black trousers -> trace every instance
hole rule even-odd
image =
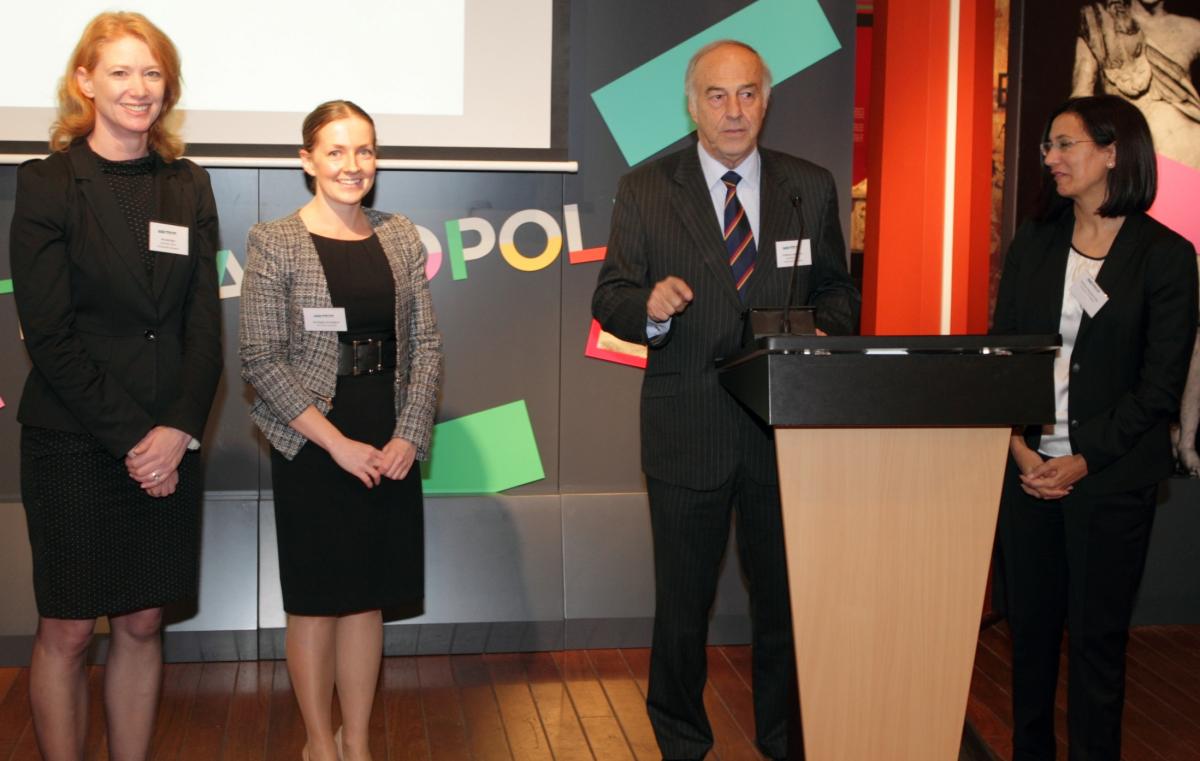
[[[1064,623],[1068,633],[1068,733],[1070,761],[1119,761],[1128,630],[1145,563],[1153,519],[1157,485],[1118,494],[1098,496],[1074,493],[1060,500],[1042,501],[1022,493],[1012,461],[1006,471],[999,526],[1006,590],[1007,616],[1013,641],[1013,761],[1055,760],[1054,704]]]
[[[738,552],[749,589],[753,635],[753,693],[757,744],[771,758],[786,758],[789,713],[795,672],[779,491],[777,486],[757,484],[739,475],[714,491],[696,491],[647,477],[655,559],[656,605],[647,707],[661,752],[665,758],[702,758],[713,745],[712,731],[702,701],[707,675],[706,648],[709,614],[714,601],[721,563],[728,541],[732,512],[736,514]]]

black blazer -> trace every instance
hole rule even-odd
[[[1082,493],[1109,494],[1148,486],[1170,475],[1173,465],[1168,424],[1177,418],[1197,324],[1197,261],[1192,244],[1145,214],[1127,216],[1096,279],[1110,299],[1093,318],[1084,313],[1071,357],[1068,412],[1071,450],[1084,456],[1090,473],[1075,486]],[[1056,221],[1025,223],[1018,231],[1007,253],[991,330],[997,334],[1051,334],[1058,333],[1067,260],[1074,226],[1074,213],[1068,208]],[[1035,450],[1040,438],[1040,427],[1027,431],[1026,439]]]
[[[123,457],[155,425],[171,426],[201,438],[221,371],[220,316],[215,260],[218,237],[217,213],[207,173],[188,160],[155,161],[153,219],[189,228],[189,256],[158,254],[152,283],[124,217],[91,151],[81,139],[64,152],[24,164],[19,170],[10,249],[15,298],[26,346],[34,364],[23,390],[17,418],[23,424],[92,435],[116,457]]]
[[[621,178],[616,198],[607,252],[592,303],[593,314],[606,330],[627,341],[646,343],[647,300],[656,282],[672,275],[682,278],[694,292],[694,300],[683,313],[674,317],[665,340],[650,348],[642,389],[641,418],[643,471],[654,478],[698,489],[716,488],[741,465],[760,484],[777,481],[772,433],[720,387],[713,361],[736,354],[740,347],[743,307],[733,283],[722,234],[694,145],[646,165]],[[813,241],[813,265],[799,268],[797,302],[817,306],[817,324],[829,334],[849,334],[857,329],[860,298],[847,273],[846,252],[837,209],[836,187],[829,172],[815,164],[761,148],[762,166],[759,236],[755,269],[748,283],[750,306],[783,306],[786,298],[790,269],[776,269],[776,242],[803,237],[791,199],[796,194],[802,199],[804,234]]]

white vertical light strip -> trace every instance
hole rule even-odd
[[[940,333],[947,336],[951,331],[953,280],[953,257],[955,201],[956,147],[957,142],[956,125],[958,104],[957,99],[958,77],[960,50],[960,0],[949,0],[949,23],[947,71],[945,174],[944,181],[942,267],[940,323]]]

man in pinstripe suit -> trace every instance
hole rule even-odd
[[[719,386],[713,361],[739,351],[743,310],[750,306],[781,306],[786,299],[793,260],[797,263],[797,302],[817,307],[816,325],[825,333],[848,334],[856,330],[860,299],[848,276],[834,182],[828,170],[788,155],[757,147],[757,139],[770,95],[770,72],[753,48],[731,40],[702,47],[688,65],[685,85],[690,114],[697,125],[698,143],[641,167],[622,178],[616,197],[607,254],[593,299],[593,314],[606,330],[626,340],[648,343],[651,348],[641,394],[641,437],[655,553],[656,608],[647,709],[664,759],[701,759],[712,745],[712,733],[703,705],[707,627],[733,510],[736,514],[739,557],[749,585],[753,632],[753,678],[757,744],[768,757],[786,759],[790,684],[794,676],[790,616],[772,433]]]

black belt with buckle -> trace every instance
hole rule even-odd
[[[397,344],[395,338],[377,339],[357,339],[347,342],[339,342],[337,376],[356,376],[373,374],[396,368]]]

